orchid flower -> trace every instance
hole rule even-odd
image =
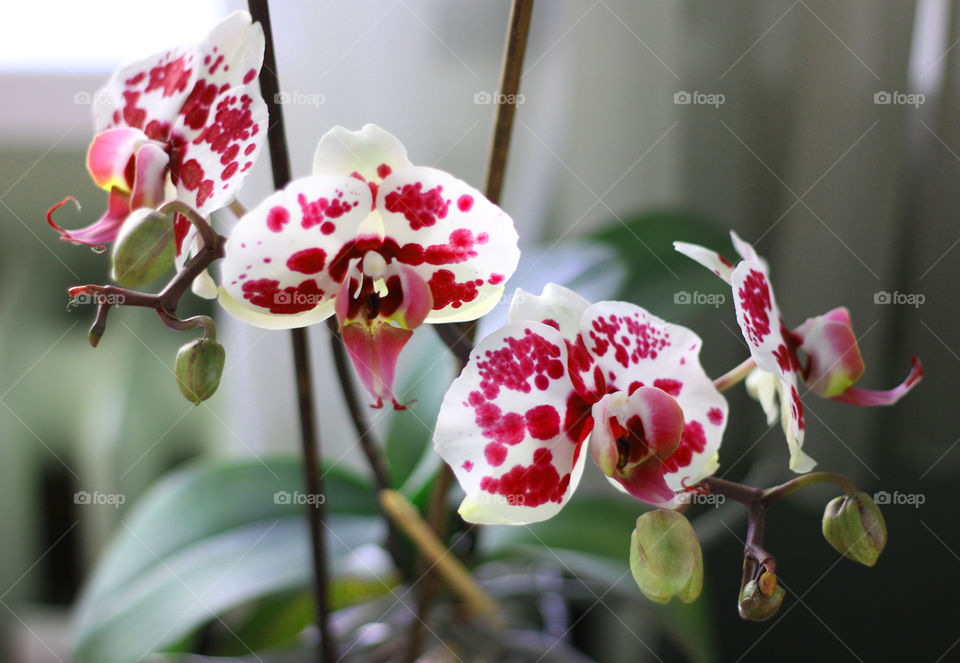
[[[732,242],[742,259],[736,266],[715,252],[700,246],[681,242],[674,242],[675,249],[711,270],[732,286],[737,319],[756,368],[747,378],[747,389],[762,405],[771,425],[780,417],[790,452],[790,468],[799,473],[810,471],[816,463],[802,449],[804,434],[804,412],[797,385],[802,381],[816,395],[847,403],[868,406],[893,404],[909,392],[922,377],[922,368],[916,357],[911,358],[912,368],[906,379],[895,388],[887,391],[872,391],[853,386],[865,369],[847,309],[842,307],[808,320],[791,332],[784,324],[772,290],[766,263],[756,253],[753,247],[731,231]],[[779,413],[776,403],[779,396]]]
[[[219,24],[198,44],[162,52],[119,69],[95,96],[93,111],[97,132],[87,153],[87,167],[96,184],[108,192],[108,210],[95,224],[69,232],[48,219],[64,241],[96,246],[113,242],[132,209],[155,208],[174,199],[187,203],[203,216],[230,203],[258,154],[266,137],[267,109],[258,91],[257,78],[263,60],[264,33],[246,12],[237,11]],[[187,218],[177,215],[175,229],[178,263],[182,266],[195,234]]]
[[[394,372],[399,353],[419,324],[475,320],[496,305],[520,258],[512,219],[471,186],[441,170],[412,166],[400,141],[372,123],[355,132],[336,126],[321,139],[315,154],[313,175],[295,180],[242,217],[226,242],[219,302],[235,316],[257,326],[274,329],[300,327],[319,322],[335,313],[356,372],[379,408],[387,399],[398,409],[403,409],[393,392]]]
[[[584,469],[586,444],[594,461],[616,487],[647,503],[672,505],[674,498],[716,470],[718,450],[727,419],[727,403],[699,364],[700,338],[689,329],[665,322],[632,303],[608,301],[592,304],[566,288],[549,283],[539,297],[518,290],[510,309],[509,324],[482,340],[473,350],[468,364],[446,393],[435,430],[434,447],[453,470],[466,494],[459,511],[466,521],[488,524],[521,524],[548,519],[560,511],[577,487]]]

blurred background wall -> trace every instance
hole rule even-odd
[[[865,490],[925,495],[921,508],[893,504],[886,509],[891,542],[877,569],[853,568],[816,540],[825,493],[804,495],[783,506],[768,535],[791,598],[777,619],[763,626],[740,622],[735,615],[741,528],[735,508],[701,524],[712,536],[707,558],[718,646],[723,658],[872,660],[908,655],[930,661],[956,654],[958,633],[949,590],[960,580],[960,529],[955,524],[952,482],[960,465],[960,430],[953,417],[960,379],[957,308],[960,111],[960,7],[947,0],[779,0],[769,1],[553,0],[536,4],[503,202],[532,254],[648,209],[692,210],[741,235],[769,259],[781,309],[789,325],[843,304],[850,309],[868,368],[863,385],[885,389],[904,378],[911,353],[922,357],[927,374],[920,388],[895,410],[852,411],[849,406],[807,398],[807,448],[823,467],[849,473]],[[61,224],[77,228],[99,216],[104,201],[83,170],[84,151],[92,133],[89,98],[119,62],[202,36],[213,22],[241,4],[214,0],[158,4],[36,2],[7,7],[0,31],[0,360],[0,595],[9,646],[34,652],[35,660],[58,660],[62,614],[44,606],[69,604],[81,576],[126,508],[84,508],[72,499],[77,490],[125,495],[129,505],[154,477],[181,460],[211,448],[246,454],[295,446],[295,416],[287,336],[220,321],[230,358],[221,394],[197,409],[180,399],[169,370],[182,339],[139,310],[119,310],[96,352],[85,341],[92,310],[66,311],[65,287],[106,279],[107,257],[58,241],[42,219],[47,208],[69,194],[81,201],[83,211],[60,210]],[[286,0],[271,7],[294,174],[308,174],[315,143],[330,127],[378,123],[401,138],[415,163],[437,165],[481,187],[494,109],[486,100],[496,91],[508,2],[403,0],[356,3]],[[769,482],[786,479],[784,442],[739,390],[730,396],[736,416],[724,447],[722,475],[737,479],[759,466]],[[731,309],[699,311],[691,324],[708,342],[707,370],[718,375],[744,354]],[[324,434],[333,456],[357,463],[338,396],[322,382]],[[687,316],[672,300],[686,284],[676,281],[639,301],[669,320]],[[269,167],[264,158],[254,169],[239,199],[251,207],[270,191]],[[517,280],[541,286],[549,250]],[[325,330],[314,329],[317,371],[328,371]],[[635,260],[659,267],[664,259],[637,241]],[[631,644],[619,625],[598,619],[596,630]]]

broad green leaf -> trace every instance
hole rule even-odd
[[[235,608],[275,593],[309,586],[311,574],[310,555],[302,491],[299,459],[291,458],[205,460],[165,477],[137,504],[109,544],[79,602],[76,617],[75,646],[78,661],[94,663],[126,663],[174,645],[202,625]],[[327,542],[335,573],[349,564],[351,575],[356,574],[356,560],[350,561],[350,552],[383,537],[372,491],[362,481],[341,471],[326,471]]]

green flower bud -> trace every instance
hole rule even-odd
[[[112,256],[112,277],[115,282],[126,287],[140,287],[157,279],[173,265],[175,254],[175,244],[173,224],[170,217],[148,208],[133,210],[121,227],[114,244]]]
[[[846,557],[870,567],[874,565],[885,546],[887,538],[886,526],[880,509],[869,495],[862,492],[858,492],[851,496],[840,496],[828,503],[823,515],[822,530],[825,538],[835,549]]]
[[[756,579],[749,579],[742,585],[738,603],[738,611],[742,619],[750,621],[760,622],[768,620],[779,610],[785,595],[785,589],[777,583],[775,574],[764,570]],[[745,567],[754,563],[750,560],[745,560]]]
[[[187,399],[196,405],[213,395],[219,384],[225,361],[225,349],[213,340],[202,338],[182,346],[178,353],[175,364],[175,373],[180,390]]]
[[[640,590],[650,599],[659,603],[666,604],[675,596],[685,603],[695,600],[701,592],[703,583],[703,564],[701,548],[691,524],[683,515],[675,511],[660,509],[644,513],[637,519],[636,527],[631,536],[630,565],[632,574]]]

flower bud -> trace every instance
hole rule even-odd
[[[112,256],[112,277],[115,282],[127,287],[139,287],[154,281],[173,265],[175,254],[175,244],[173,224],[170,217],[148,208],[141,208],[133,211],[122,225],[115,241]]]
[[[749,579],[742,585],[738,602],[738,611],[742,619],[750,621],[760,622],[768,620],[779,610],[785,595],[785,589],[778,584],[775,574],[765,570],[755,579]],[[745,560],[745,568],[754,563],[750,560]]]
[[[862,492],[858,492],[853,495],[840,496],[829,502],[825,509],[822,524],[822,530],[825,538],[835,549],[846,557],[870,567],[874,565],[885,546],[887,538],[886,526],[880,509],[869,495]]]
[[[175,364],[175,373],[180,390],[187,399],[196,405],[213,395],[219,384],[225,361],[225,351],[223,347],[214,341],[206,338],[201,338],[185,345],[179,350]]]
[[[644,513],[637,520],[636,527],[631,536],[630,565],[632,574],[640,590],[650,599],[659,603],[666,604],[675,596],[685,603],[695,600],[701,592],[703,583],[703,565],[701,548],[691,524],[683,515],[675,511],[660,509]]]

